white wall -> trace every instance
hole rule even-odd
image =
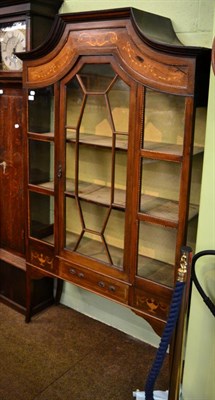
[[[60,12],[74,12],[90,10],[95,10],[112,8],[133,7],[168,17],[172,20],[174,28],[179,38],[184,44],[201,46],[206,47],[211,45],[211,36],[213,24],[214,0],[107,0],[65,0]]]
[[[134,0],[127,1],[119,0],[115,1],[85,0],[65,0],[60,12],[75,12],[89,10],[125,7],[131,6],[171,18],[175,30],[180,40],[185,44],[207,47],[211,47],[213,35],[215,35],[215,0]],[[193,294],[186,354],[183,387],[184,400],[215,400],[215,382],[214,378],[215,360],[215,327],[213,318],[206,309],[195,288]],[[157,346],[160,340],[145,321],[127,309],[110,301],[66,283],[62,298],[63,303],[81,312],[115,327],[135,337]],[[197,251],[211,248],[215,248],[215,164],[214,160],[215,146],[215,78],[211,75],[205,151],[203,178],[198,236]],[[203,275],[203,282],[209,276]]]

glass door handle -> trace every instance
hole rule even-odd
[[[3,174],[5,174],[6,168],[7,165],[5,161],[2,161],[0,164],[0,168],[1,166],[3,170]]]

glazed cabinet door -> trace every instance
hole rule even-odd
[[[172,287],[174,283],[175,260],[179,223],[180,194],[182,170],[182,161],[184,141],[185,111],[185,98],[182,96],[177,96],[152,90],[144,87],[144,108],[143,129],[140,142],[139,173],[139,195],[138,199],[139,205],[137,214],[138,224],[138,248],[137,275],[161,284]],[[186,185],[185,181],[182,185]],[[188,189],[186,188],[184,195]]]
[[[137,235],[137,282],[141,283],[141,277],[144,281],[152,282],[171,289],[175,283],[177,268],[179,264],[181,247],[185,245],[191,245],[194,249],[198,213],[201,182],[201,169],[204,144],[204,129],[205,113],[203,108],[196,111],[196,123],[194,124],[195,117],[193,99],[185,96],[162,92],[145,87],[140,88],[142,96],[142,119],[143,123],[139,141],[139,165],[136,177],[139,189],[137,200],[138,207],[136,217],[138,222]]]
[[[51,86],[44,89],[31,90],[28,97],[29,116],[28,127],[29,176],[29,204],[30,208],[29,223],[29,231],[30,237],[40,239],[45,242],[50,243],[54,243],[54,183],[54,113],[53,109],[54,99],[54,88]]]
[[[28,170],[28,237],[29,242],[27,260],[28,261],[44,269],[53,271],[54,243],[55,224],[54,177],[55,147],[54,106],[56,97],[54,92],[55,90],[53,85],[47,87],[28,90],[28,115],[27,148]]]
[[[58,162],[59,188],[60,231],[59,240],[60,246],[59,255],[75,263],[81,263],[85,259],[85,265],[97,271],[102,271],[104,266],[105,272],[114,271],[119,274],[126,271],[125,251],[126,235],[127,185],[128,163],[129,124],[130,94],[131,90],[129,84],[116,71],[111,59],[103,61],[97,56],[97,63],[93,63],[90,58],[85,57],[80,60],[74,71],[63,79],[60,85],[60,115],[62,116],[59,131],[59,142],[60,156]],[[62,172],[63,178],[59,177]]]
[[[24,255],[25,242],[24,233],[24,196],[23,192],[24,178],[23,138],[22,135],[22,93],[20,89],[6,88],[1,90],[0,99],[0,186],[1,190],[0,197],[0,247],[13,252],[19,255]]]

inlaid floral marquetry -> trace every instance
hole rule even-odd
[[[75,50],[72,44],[72,39],[70,35],[66,43],[54,59],[39,66],[33,67],[29,67],[28,70],[28,80],[32,82],[45,81],[49,79],[51,79],[64,69],[71,59],[73,58]]]
[[[140,293],[136,293],[135,300],[136,306],[140,309],[148,312],[152,315],[159,316],[166,318],[167,317],[169,308],[168,305],[163,302],[162,303],[162,299],[159,299],[152,296],[148,296]]]
[[[188,73],[187,66],[170,66],[166,64],[161,64],[150,58],[146,56],[142,57],[141,53],[136,48],[134,51],[134,46],[128,40],[122,47],[122,51],[123,55],[128,63],[132,65],[132,68],[136,69],[139,72],[143,73],[152,80],[165,82],[172,85],[179,86],[186,88],[188,81]]]
[[[50,270],[54,269],[53,268],[53,258],[47,255],[45,255],[41,252],[35,251],[37,250],[32,250],[31,253],[31,261],[32,263],[37,265],[41,267],[42,268]]]
[[[96,46],[101,47],[109,44],[113,44],[117,43],[118,39],[116,32],[108,31],[104,31],[104,32],[99,34],[99,36],[97,31],[93,31],[95,32],[85,32],[81,33],[78,37],[78,41],[81,45],[81,43],[86,44],[92,46]]]
[[[161,84],[166,87],[173,86],[179,90],[188,90],[189,82],[189,67],[184,65],[174,65],[172,59],[164,63],[157,61],[146,53],[143,58],[141,50],[133,41],[125,26],[124,28],[119,28],[114,31],[107,29],[103,29],[99,30],[91,29],[81,31],[71,30],[65,43],[55,58],[38,66],[28,67],[28,81],[33,83],[45,81],[53,81],[58,76],[62,75],[64,71],[68,69],[68,65],[72,67],[75,62],[78,55],[84,54],[89,51],[89,47],[105,54],[112,52],[121,55],[121,61],[129,68],[136,72],[141,80],[149,80],[153,82]]]

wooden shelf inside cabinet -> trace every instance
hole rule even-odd
[[[98,204],[101,204],[107,207],[111,205],[116,208],[124,210],[125,206],[126,191],[121,189],[114,189],[114,200],[111,204],[110,199],[111,188],[104,186],[87,182],[79,181],[78,190],[77,196],[81,199]],[[167,199],[161,198],[154,196],[142,194],[141,199],[140,212],[149,215],[166,220],[174,221],[177,225],[178,219],[178,202]],[[66,195],[73,197],[75,197],[75,179],[66,179]],[[189,221],[193,218],[198,215],[199,206],[191,204],[189,210]],[[53,183],[49,182],[40,185],[48,188],[53,188]]]
[[[147,150],[151,151],[155,153],[172,154],[177,156],[181,156],[183,152],[183,145],[177,144],[168,143],[164,143],[153,141],[155,142],[145,141],[144,144],[144,149]],[[203,152],[204,150],[204,148],[200,146],[194,146],[193,151],[193,155],[196,155]]]
[[[39,140],[44,141],[53,141],[54,139],[54,133],[52,132],[45,132],[37,133],[39,132],[32,133],[34,132],[29,132],[28,134],[28,138],[31,139]]]
[[[30,186],[28,186],[30,190],[36,190],[38,189],[41,193],[41,189],[43,189],[47,191],[47,190],[50,191],[50,194],[54,194],[54,181],[49,181],[47,182],[43,182],[39,183],[41,182],[30,184],[28,185]]]
[[[78,191],[77,195],[80,199],[109,207],[111,204],[115,208],[121,209],[125,210],[125,203],[126,205],[125,198],[126,194],[125,190],[119,189],[114,189],[114,198],[112,203],[111,200],[111,188],[109,187],[91,183],[92,182],[87,182],[79,181],[78,187]],[[75,179],[66,179],[66,195],[73,197],[75,197]]]
[[[100,147],[105,148],[112,148],[113,142],[113,138],[108,136],[104,136],[96,134],[97,135],[89,134],[80,134],[80,136],[78,142],[81,145],[87,145]],[[120,138],[117,137],[117,134],[116,136],[116,140],[115,149],[118,150],[127,150],[128,146],[128,136],[129,135],[120,133]],[[75,132],[68,132],[67,130],[67,142],[75,143],[76,141],[76,134],[73,133]]]
[[[178,202],[171,200],[149,195],[142,195],[141,198],[140,212],[154,217],[160,218],[165,221],[166,220],[173,221],[176,225],[178,222],[178,210],[179,206]],[[194,217],[198,215],[198,211],[199,209],[198,205],[190,204],[189,211],[189,220],[193,219]]]
[[[82,144],[107,148],[112,148],[113,141],[112,137],[104,136],[96,134],[97,135],[89,134],[81,134],[77,142],[76,141],[76,134],[73,132],[67,132],[67,142]],[[144,149],[149,150],[155,153],[172,154],[177,156],[181,156],[183,152],[183,145],[167,143],[163,143],[154,141],[144,141]],[[116,134],[116,139],[115,150],[128,150],[128,138],[127,134],[120,133],[120,137],[119,139]],[[200,146],[194,146],[193,151],[193,156],[204,152],[204,148]],[[124,138],[122,137],[124,134]]]

